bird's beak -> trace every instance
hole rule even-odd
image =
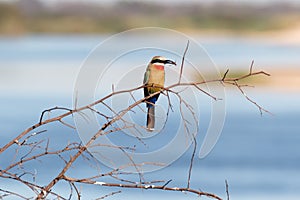
[[[171,60],[165,60],[165,64],[171,64],[176,66],[176,62],[175,62]]]

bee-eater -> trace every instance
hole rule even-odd
[[[150,95],[159,91],[164,87],[165,77],[165,72],[164,68],[166,63],[167,64],[176,65],[176,63],[161,56],[154,56],[148,65],[146,71],[144,75],[144,79],[143,84],[145,85],[144,90],[144,97],[148,97]],[[154,96],[146,100],[146,105],[148,109],[147,114],[147,128],[150,132],[154,130],[155,122],[155,104],[159,97],[160,93],[159,93]]]

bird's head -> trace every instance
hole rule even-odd
[[[176,67],[176,62],[173,61],[165,58],[166,57],[158,56],[154,56],[151,61],[150,63],[153,64],[163,65],[168,64],[175,65]]]

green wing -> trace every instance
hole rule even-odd
[[[151,71],[147,68],[146,72],[144,73],[144,77],[143,84],[147,84],[149,80],[150,72]]]

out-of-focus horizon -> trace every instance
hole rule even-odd
[[[300,4],[295,1],[265,1],[258,3],[258,1],[251,2],[247,1],[211,1],[210,3],[190,1],[183,3],[179,3],[179,1],[168,1],[164,3],[146,1],[142,2],[138,1],[113,1],[109,3],[106,1],[77,1],[73,0],[57,1],[29,0],[24,0],[20,1],[0,1],[0,35],[13,35],[49,33],[61,34],[62,33],[92,34],[103,33],[114,33],[137,27],[154,26],[175,29],[179,31],[215,34],[224,34],[228,33],[241,34],[260,34],[295,29],[300,30]]]
[[[268,84],[281,90],[298,91],[300,81],[298,77],[299,71],[298,67],[299,59],[294,59],[297,55],[290,58],[285,56],[297,54],[297,49],[292,48],[300,45],[300,3],[292,0],[286,1],[267,0],[263,1],[224,1],[218,0],[208,1],[184,1],[170,0],[163,3],[156,1],[99,1],[91,0],[85,1],[73,0],[53,1],[37,0],[19,0],[9,1],[1,0],[0,5],[0,35],[1,39],[26,36],[47,35],[106,35],[118,33],[129,29],[153,26],[173,29],[197,37],[202,36],[216,41],[221,38],[225,41],[231,41],[240,38],[256,42],[262,52],[267,53],[266,57],[274,59],[263,66],[271,69],[270,73],[274,75]],[[256,59],[254,54],[249,53],[249,58],[244,59],[247,64]],[[222,51],[223,56],[234,57],[236,52]],[[289,45],[290,50],[286,50],[278,45]],[[277,55],[271,54],[266,48],[272,49]],[[234,64],[237,59],[233,58],[230,64]],[[220,67],[225,64],[217,61]],[[265,44],[272,45],[267,48]],[[273,66],[277,66],[275,71]],[[278,55],[282,57],[281,61]]]
[[[226,98],[220,101],[226,101],[226,119],[221,137],[209,156],[202,160],[195,159],[191,182],[191,186],[207,192],[212,192],[225,197],[224,180],[228,180],[231,199],[277,200],[281,199],[298,200],[300,195],[299,189],[300,183],[299,118],[300,76],[300,0],[283,1],[275,0],[221,0],[201,1],[191,0],[183,1],[177,0],[131,1],[109,0],[0,0],[0,120],[1,124],[0,148],[24,130],[37,122],[42,111],[55,106],[72,108],[72,96],[77,76],[88,55],[102,42],[110,40],[110,36],[129,29],[153,26],[172,29],[187,35],[203,47],[222,75],[229,68],[228,77],[235,77],[249,73],[249,66],[254,59],[253,71],[263,70],[271,74],[271,77],[259,76],[253,77],[241,83],[247,95],[274,115],[260,115],[258,109],[244,97],[237,88],[226,86]],[[140,45],[139,40],[154,41],[163,47],[153,50],[167,49],[169,53],[174,46],[183,52],[186,44],[182,45],[168,34],[161,37],[151,34],[137,34],[132,37],[122,37],[122,41],[97,48],[102,50],[96,62],[96,67],[108,69],[105,78],[113,83],[101,82],[95,88],[95,98],[119,88],[126,81],[138,85],[142,84],[144,71],[154,52],[141,45],[141,51],[132,51],[132,43]],[[169,167],[155,173],[146,174],[146,180],[173,180],[166,183],[171,187],[186,186],[187,164],[191,154],[187,153]],[[36,165],[28,166],[33,175],[22,173],[26,163],[15,167],[21,170],[20,176],[45,184],[59,168],[59,163],[52,160],[45,162],[36,159]],[[125,190],[109,199],[199,199],[199,196],[189,196],[185,193],[167,193],[139,190]],[[52,145],[58,145],[66,141],[79,141],[77,133],[72,129],[54,123],[45,128],[47,135],[40,135]],[[199,123],[201,131],[207,128],[211,121],[214,101],[205,94],[200,96],[199,105],[200,110]],[[95,199],[117,190],[116,188],[106,189],[99,185],[90,187],[80,187],[80,194],[83,199]],[[0,188],[18,192],[29,198],[35,194],[17,181],[0,178]],[[31,151],[23,153],[15,143],[8,153],[1,157],[1,165],[15,161],[17,152],[21,154],[33,155]],[[85,177],[91,166],[84,160],[77,164],[68,175],[72,176]],[[201,68],[201,74],[216,75],[205,63],[194,63]],[[186,62],[195,57],[202,59],[199,51],[191,51],[191,47],[188,52]],[[57,185],[58,191],[67,197],[70,185]],[[131,68],[135,79],[128,81],[128,76],[123,72]],[[142,120],[146,113],[132,111],[133,115]],[[129,54],[115,55],[119,48],[128,50]],[[108,65],[103,61],[105,57],[117,59]],[[166,71],[166,81],[170,76],[171,70],[180,70],[180,66]],[[200,145],[206,133],[203,131],[198,134]],[[158,140],[157,145],[167,144],[169,141]],[[176,128],[178,124],[171,120],[170,126]],[[49,112],[49,116],[56,116],[56,112]],[[190,73],[198,80],[200,76]],[[167,97],[161,96],[160,103]],[[0,190],[0,198],[5,197]],[[209,91],[213,96],[215,91]],[[121,139],[115,134],[115,139]]]

